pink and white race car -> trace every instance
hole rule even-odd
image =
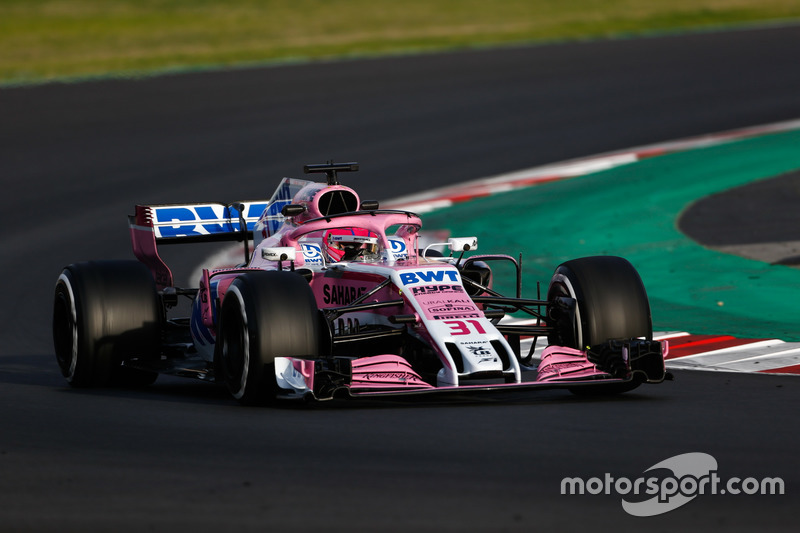
[[[628,260],[610,256],[585,257],[558,265],[544,298],[522,299],[520,261],[507,255],[475,255],[477,238],[453,238],[420,248],[421,219],[412,212],[379,209],[377,201],[361,201],[355,191],[338,183],[338,172],[358,170],[356,163],[307,165],[305,173],[326,173],[324,183],[284,178],[270,200],[227,204],[138,205],[129,222],[135,261],[97,261],[67,265],[56,282],[53,318],[55,352],[60,369],[70,384],[77,387],[151,384],[160,372],[225,384],[235,399],[245,404],[264,404],[276,399],[320,400],[493,390],[565,388],[577,393],[616,393],[669,378],[663,362],[668,345],[653,340],[649,302],[641,278]],[[236,267],[203,269],[196,288],[176,288],[171,271],[158,254],[159,245],[222,240],[243,241],[243,262]],[[493,272],[501,261],[516,273],[514,297],[502,296],[494,289]],[[546,338],[548,346],[535,355],[536,340]]]

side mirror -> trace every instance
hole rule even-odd
[[[269,248],[262,248],[261,254],[263,259],[270,261],[288,261],[295,262],[296,249],[292,247],[271,247]]]
[[[461,252],[472,251],[477,250],[478,246],[477,237],[466,237],[464,238],[452,238],[448,239],[448,245],[450,249],[454,252]]]
[[[291,217],[299,215],[305,212],[307,208],[303,205],[297,204],[287,204],[282,208],[281,213],[285,217]]]
[[[448,258],[444,258],[436,251],[434,257],[428,257],[428,250],[433,247],[444,246],[448,247],[452,252],[464,254],[464,252],[476,250],[478,249],[477,237],[467,237],[463,238],[450,238],[447,242],[435,243],[430,244],[422,251],[422,257],[429,260],[448,261]]]

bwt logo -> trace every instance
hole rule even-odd
[[[406,259],[408,258],[407,247],[404,241],[394,238],[389,238],[389,243],[391,247],[391,252],[395,260]]]
[[[300,245],[304,259],[304,263],[309,264],[322,264],[322,255],[321,248],[318,244],[301,243]]]
[[[405,253],[407,248],[404,241],[396,239],[389,238],[389,243],[391,247],[391,251],[394,253]]]
[[[239,224],[239,211],[232,207],[219,204],[215,205],[195,205],[175,206],[154,208],[156,230],[159,237],[172,237],[206,235],[240,231]],[[245,204],[245,214],[247,229],[252,230],[255,224],[254,218],[258,217],[268,204],[262,203]]]
[[[455,283],[460,283],[458,271],[454,270],[438,269],[440,270],[425,270],[400,273],[400,280],[404,286],[423,283],[427,284],[440,283],[447,281]]]
[[[670,472],[670,475],[659,475],[641,476],[633,480],[625,477],[615,478],[607,472],[603,478],[595,477],[584,480],[578,477],[564,478],[561,482],[561,495],[590,494],[594,495],[615,493],[623,496],[622,507],[629,514],[640,517],[656,516],[676,509],[695,499],[699,495],[711,494],[756,495],[783,495],[785,491],[784,479],[776,477],[759,479],[751,477],[744,478],[732,477],[727,480],[722,480],[717,473],[718,467],[716,459],[707,453],[693,452],[675,456],[660,462],[647,469],[645,473],[655,471]],[[651,497],[644,500],[643,495]]]

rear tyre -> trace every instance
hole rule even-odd
[[[151,384],[158,374],[121,366],[123,362],[133,357],[158,358],[160,349],[161,307],[153,277],[148,268],[136,261],[97,261],[72,264],[63,270],[56,283],[53,314],[53,338],[58,366],[69,384],[75,387],[100,387],[113,385],[138,386]]]
[[[278,391],[275,376],[274,357],[317,358],[320,350],[320,326],[318,309],[311,289],[304,278],[292,272],[265,271],[246,273],[236,278],[226,292],[222,304],[216,350],[218,379],[224,382],[235,399],[246,405],[263,405],[273,401]]]
[[[567,261],[559,266],[552,277],[548,291],[548,301],[552,303],[557,297],[567,297],[575,300],[574,318],[565,321],[565,315],[550,318],[556,325],[556,331],[548,337],[549,344],[555,344],[583,350],[609,341],[636,338],[652,339],[652,324],[649,302],[644,285],[637,271],[626,259],[613,256],[594,256]],[[614,394],[634,389],[639,385],[638,380],[626,383],[591,386],[569,389],[575,394]],[[550,309],[560,308],[551,304]]]

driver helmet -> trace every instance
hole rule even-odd
[[[379,259],[380,255],[378,235],[366,229],[358,228],[342,228],[329,230],[325,233],[324,240],[324,245],[328,255],[332,262],[361,260],[364,261],[371,261]]]

